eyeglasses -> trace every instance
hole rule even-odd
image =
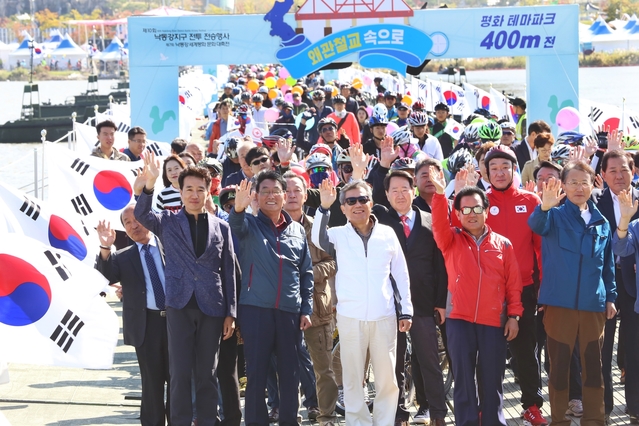
[[[279,196],[283,194],[283,191],[280,189],[274,189],[276,190],[268,191],[261,191],[260,190],[259,195],[264,197],[268,197],[272,195],[275,196]]]
[[[323,166],[317,166],[319,167],[314,167],[310,169],[310,174],[321,173],[327,172],[328,170],[328,168]]]
[[[342,171],[345,173],[351,173],[353,172],[353,168],[352,165],[348,164],[344,164],[346,165],[342,165]]]
[[[368,196],[361,196],[359,197],[349,197],[345,199],[345,204],[352,206],[359,202],[359,204],[363,205],[368,203],[370,200]]]
[[[486,209],[482,206],[476,206],[472,207],[462,207],[460,212],[464,215],[468,215],[472,212],[476,214],[482,214],[485,210]]]
[[[323,127],[322,128],[321,133],[330,132],[328,131],[334,132],[336,129],[336,127],[332,126],[325,126]]]
[[[269,159],[268,157],[263,157],[252,161],[251,164],[253,166],[255,166],[266,163]]]
[[[576,181],[569,181],[571,182],[566,182],[565,185],[567,186],[575,189],[579,187],[583,188],[592,186],[591,185],[591,182],[587,181],[578,182]]]

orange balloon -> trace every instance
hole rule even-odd
[[[351,84],[352,87],[359,90],[360,89],[363,87],[363,83],[361,79],[357,78],[354,78]]]
[[[293,93],[297,93],[301,96],[303,94],[303,90],[300,86],[296,86],[291,89],[292,94]]]
[[[249,91],[256,92],[259,88],[259,83],[255,80],[250,80],[249,82],[248,80],[247,87]]]
[[[278,92],[274,89],[270,89],[268,93],[269,98],[272,100],[278,97]]]
[[[282,78],[278,78],[280,79],[277,79],[276,84],[278,88],[281,88],[286,82],[286,80]]]
[[[402,98],[402,102],[407,104],[410,107],[412,104],[412,98],[410,96],[406,95]]]

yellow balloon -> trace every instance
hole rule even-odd
[[[255,92],[259,89],[259,85],[258,81],[254,80],[251,80],[247,83],[247,87],[250,91]]]
[[[354,78],[351,84],[352,87],[359,90],[360,89],[363,87],[363,82],[358,78]]]
[[[297,93],[301,96],[303,94],[303,90],[300,86],[296,86],[292,88],[291,92],[293,93]]]
[[[276,79],[273,77],[269,77],[265,79],[265,84],[267,88],[271,89],[275,87],[276,85]]]
[[[339,92],[337,87],[333,87],[332,90],[332,95],[333,97],[338,95]]]
[[[410,96],[406,95],[402,98],[402,102],[406,104],[410,107],[412,104],[412,98]]]
[[[278,94],[276,90],[274,89],[270,89],[268,93],[268,97],[271,99],[273,99],[277,98]]]

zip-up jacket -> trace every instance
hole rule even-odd
[[[570,309],[597,312],[605,311],[606,302],[614,302],[617,296],[612,248],[612,238],[609,223],[591,200],[587,202],[591,217],[590,222],[586,225],[577,206],[567,199],[563,205],[544,211],[538,206],[528,220],[531,229],[542,237],[542,260],[544,273],[540,289],[539,304],[561,307]]]
[[[500,327],[505,324],[506,316],[522,315],[523,309],[521,302],[522,284],[516,257],[512,244],[508,239],[494,232],[486,224],[486,232],[478,241],[469,233],[459,228],[450,226],[448,214],[448,202],[443,194],[434,194],[432,204],[432,225],[435,241],[443,254],[448,274],[448,296],[447,317],[489,326]]]
[[[345,226],[328,227],[330,212],[320,207],[316,214],[312,230],[312,240],[315,245],[330,254],[337,261],[336,292],[338,301],[337,312],[343,316],[362,321],[377,321],[392,316],[397,316],[399,320],[412,318],[413,308],[411,301],[408,269],[401,246],[392,228],[378,223],[374,225],[366,248],[362,239],[349,221]]]
[[[313,267],[304,229],[302,225],[292,220],[288,213],[282,212],[287,226],[280,232],[269,218],[261,212],[254,216],[244,212],[238,213],[233,208],[229,216],[229,224],[234,235],[240,240],[239,256],[242,273],[242,287],[239,304],[278,309],[288,312],[311,316],[313,308]]]

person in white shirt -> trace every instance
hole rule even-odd
[[[428,155],[429,158],[434,158],[440,161],[444,160],[442,149],[439,140],[435,137],[429,134],[429,125],[434,123],[433,119],[428,116],[424,111],[414,111],[408,119],[408,123],[412,132],[414,137],[417,139],[416,143],[420,150]]]
[[[411,301],[407,266],[401,246],[393,229],[378,222],[372,214],[372,195],[370,187],[363,180],[356,180],[343,187],[340,193],[341,208],[348,220],[347,225],[328,228],[329,210],[336,198],[336,189],[327,178],[320,186],[321,205],[316,214],[312,230],[312,240],[315,245],[333,256],[337,263],[336,287],[337,299],[337,326],[339,330],[341,347],[346,425],[351,426],[380,425],[394,425],[399,390],[395,375],[397,330],[404,332],[409,330],[412,323],[413,308]],[[364,378],[366,352],[369,351],[374,373],[376,393],[374,410],[372,420],[361,389]]]

